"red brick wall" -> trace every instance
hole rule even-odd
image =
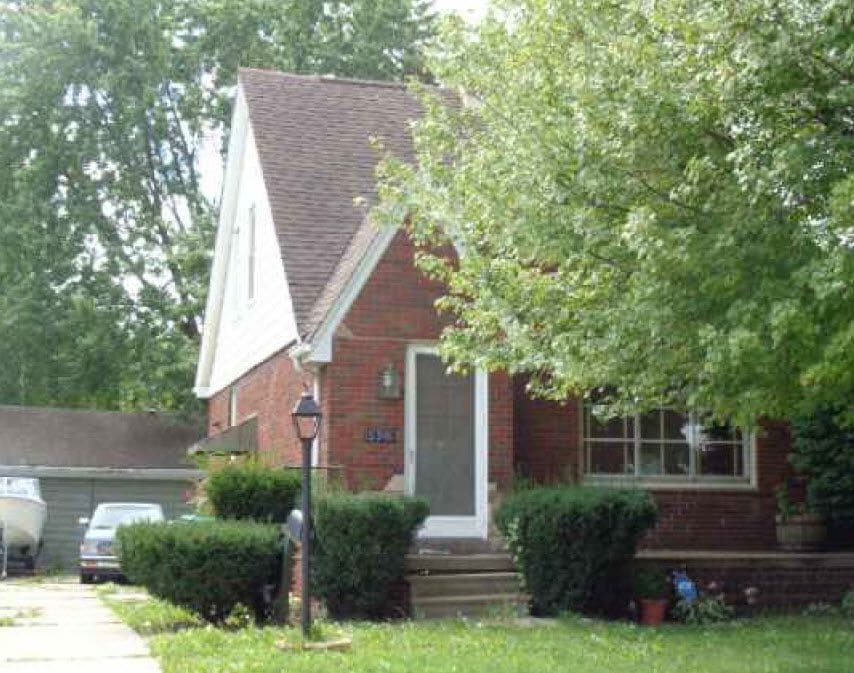
[[[522,476],[533,480],[537,483],[544,484],[576,481],[579,473],[579,445],[578,406],[575,402],[563,403],[531,398],[526,391],[526,380],[522,377],[515,377],[514,384],[515,416],[515,453],[516,471]]]
[[[748,550],[771,549],[776,545],[774,521],[775,509],[774,488],[790,475],[787,459],[790,443],[786,424],[769,422],[764,423],[756,438],[758,489],[711,490],[707,489],[660,490],[653,492],[659,508],[659,523],[643,543],[646,548],[671,549],[731,549]],[[539,483],[576,482],[580,469],[578,404],[575,400],[565,404],[529,399],[524,389],[524,380],[517,380],[514,387],[516,411],[515,453],[516,469]]]
[[[355,488],[383,488],[391,477],[404,471],[404,400],[377,399],[377,384],[380,371],[391,362],[403,379],[407,346],[414,342],[433,342],[439,338],[442,323],[433,304],[441,293],[441,287],[421,274],[413,265],[413,245],[403,233],[398,233],[346,316],[334,340],[333,361],[323,369],[321,397],[325,408],[329,409],[329,422],[326,428],[328,462],[345,467],[348,483]],[[504,374],[490,375],[489,396],[490,440],[490,479],[503,487],[510,483],[513,464],[513,400],[510,379]],[[388,444],[376,444],[365,442],[365,430],[372,427],[397,429],[397,442]]]
[[[281,351],[245,374],[233,384],[237,389],[237,409],[236,426],[254,415],[258,420],[258,442],[259,452],[264,460],[272,464],[299,465],[301,460],[300,445],[293,429],[290,413],[303,389],[303,383],[311,383],[309,374],[297,372],[286,351]],[[228,429],[230,387],[217,392],[208,402],[208,435],[213,436]]]
[[[811,553],[780,556],[774,553],[756,554],[749,557],[717,552],[684,556],[662,552],[648,551],[639,554],[645,563],[654,564],[666,571],[684,570],[701,590],[707,590],[711,583],[718,585],[715,593],[724,592],[728,603],[742,613],[771,608],[784,608],[801,607],[816,602],[826,602],[837,605],[844,594],[854,586],[854,557],[850,554]],[[749,587],[755,590],[753,601],[747,602],[745,592]]]

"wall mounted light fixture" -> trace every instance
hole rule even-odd
[[[381,399],[399,399],[402,393],[401,378],[394,364],[390,361],[379,373],[378,380],[377,397]]]

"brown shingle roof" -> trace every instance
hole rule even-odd
[[[375,168],[381,157],[370,138],[377,138],[385,149],[405,160],[413,159],[408,122],[420,116],[420,106],[403,85],[294,75],[243,68],[238,76],[247,102],[250,122],[258,152],[300,334],[306,337],[317,325],[350,275],[357,259],[366,249],[375,234],[365,218],[375,196]]]
[[[201,428],[181,422],[173,415],[154,413],[127,413],[12,406],[0,406],[0,465],[38,467],[115,468],[181,468],[194,467],[188,461],[186,449],[203,435]]]

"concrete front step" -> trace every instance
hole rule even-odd
[[[505,594],[470,595],[462,596],[434,596],[412,600],[412,614],[416,619],[423,618],[462,617],[490,617],[525,616],[528,612],[528,597],[519,593],[509,593]]]
[[[511,556],[506,553],[485,553],[481,554],[409,554],[406,558],[406,569],[409,574],[439,574],[493,572],[514,572],[515,568]]]
[[[481,572],[477,573],[469,573],[409,575],[407,579],[410,585],[412,601],[416,601],[422,598],[451,596],[460,597],[475,595],[504,595],[518,593],[520,589],[520,576],[514,572]]]

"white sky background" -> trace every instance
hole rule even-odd
[[[203,193],[214,203],[218,203],[220,198],[224,168],[220,147],[221,137],[219,133],[211,135],[202,146],[198,158],[201,187]],[[440,12],[457,12],[467,20],[474,23],[482,18],[490,0],[433,0],[433,7]]]

